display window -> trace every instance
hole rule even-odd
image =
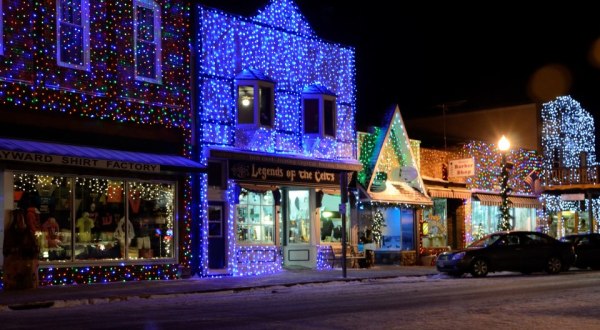
[[[474,240],[482,237],[485,235],[498,231],[498,221],[500,217],[499,207],[494,205],[481,205],[481,202],[477,201],[473,201],[472,206],[472,230],[471,234]],[[510,207],[509,210],[511,218],[511,225],[514,230],[536,230],[536,210],[533,208]]]
[[[274,214],[275,206],[272,191],[260,192],[256,192],[242,189],[239,198],[239,203],[236,208],[236,219],[237,241],[240,244],[274,244]]]
[[[448,246],[447,237],[447,200],[443,198],[433,198],[433,204],[431,207],[425,208],[423,212],[422,235],[422,246],[426,248],[439,248]]]
[[[321,212],[320,223],[321,227],[320,231],[321,235],[320,239],[322,243],[337,242],[341,242],[342,236],[342,215],[340,211],[341,196],[332,194],[323,194],[323,197],[321,201]],[[350,210],[349,204],[345,206],[347,211],[346,218],[346,237],[349,238],[350,218],[349,212]]]
[[[60,262],[95,260],[126,260],[174,257],[174,242],[175,182],[149,182],[137,180],[116,180],[104,178],[48,175],[29,173],[14,173],[13,178],[15,208],[25,209],[32,224],[30,228],[36,232],[40,248],[39,261]]]

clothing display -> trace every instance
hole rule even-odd
[[[58,223],[54,217],[51,217],[46,220],[42,226],[42,231],[44,232],[48,248],[54,248],[58,247],[60,243],[59,236],[59,231],[60,229]]]
[[[81,242],[90,242],[92,237],[91,233],[92,229],[94,226],[94,221],[89,217],[89,213],[88,212],[84,212],[81,218],[77,219],[76,226],[78,233],[78,241]]]
[[[125,245],[125,230],[127,230],[127,234],[128,242],[126,243],[130,244],[132,240],[135,236],[135,233],[133,224],[129,220],[125,221],[125,217],[122,217],[119,221],[119,222],[115,231],[114,236],[117,240],[118,239],[122,247],[126,246]],[[125,228],[125,222],[127,222],[127,228]]]

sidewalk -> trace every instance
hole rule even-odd
[[[233,277],[229,276],[204,278],[194,277],[188,279],[155,281],[119,282],[114,283],[40,287],[36,289],[17,291],[0,291],[0,311],[39,308],[56,307],[68,305],[77,305],[107,303],[126,300],[131,297],[149,298],[153,296],[245,290],[256,288],[264,288],[272,286],[286,286],[311,283],[320,283],[338,281],[359,281],[365,279],[389,278],[407,276],[421,276],[437,274],[435,267],[427,266],[397,266],[377,266],[367,269],[360,269],[348,268],[345,279],[341,268],[330,270],[286,269],[278,273],[244,277]]]

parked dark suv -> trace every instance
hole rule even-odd
[[[548,235],[539,232],[527,231],[505,231],[490,234],[474,242],[464,249],[442,253],[438,257],[436,264],[437,270],[453,276],[460,276],[465,273],[469,273],[475,277],[485,277],[489,272],[506,271],[517,271],[527,274],[538,271],[544,271],[550,274],[555,274],[569,269],[575,260],[574,249],[570,243],[562,242]]]
[[[581,233],[577,234],[566,235],[559,240],[570,243],[574,248],[577,257],[574,266],[581,269],[585,269],[590,268],[594,270],[600,270],[600,234],[596,233]]]

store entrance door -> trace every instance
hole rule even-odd
[[[209,203],[208,212],[208,255],[209,269],[214,270],[222,269],[226,267],[225,255],[224,220],[224,213],[223,211],[224,207],[222,203]]]
[[[284,210],[285,214],[284,222],[285,221],[283,237],[284,237],[284,264],[287,266],[295,266],[312,267],[315,259],[315,253],[314,244],[311,245],[311,235],[312,231],[310,210],[314,208],[314,203],[311,205],[311,191],[308,189],[291,189],[285,191],[284,197],[285,199],[285,206]]]

